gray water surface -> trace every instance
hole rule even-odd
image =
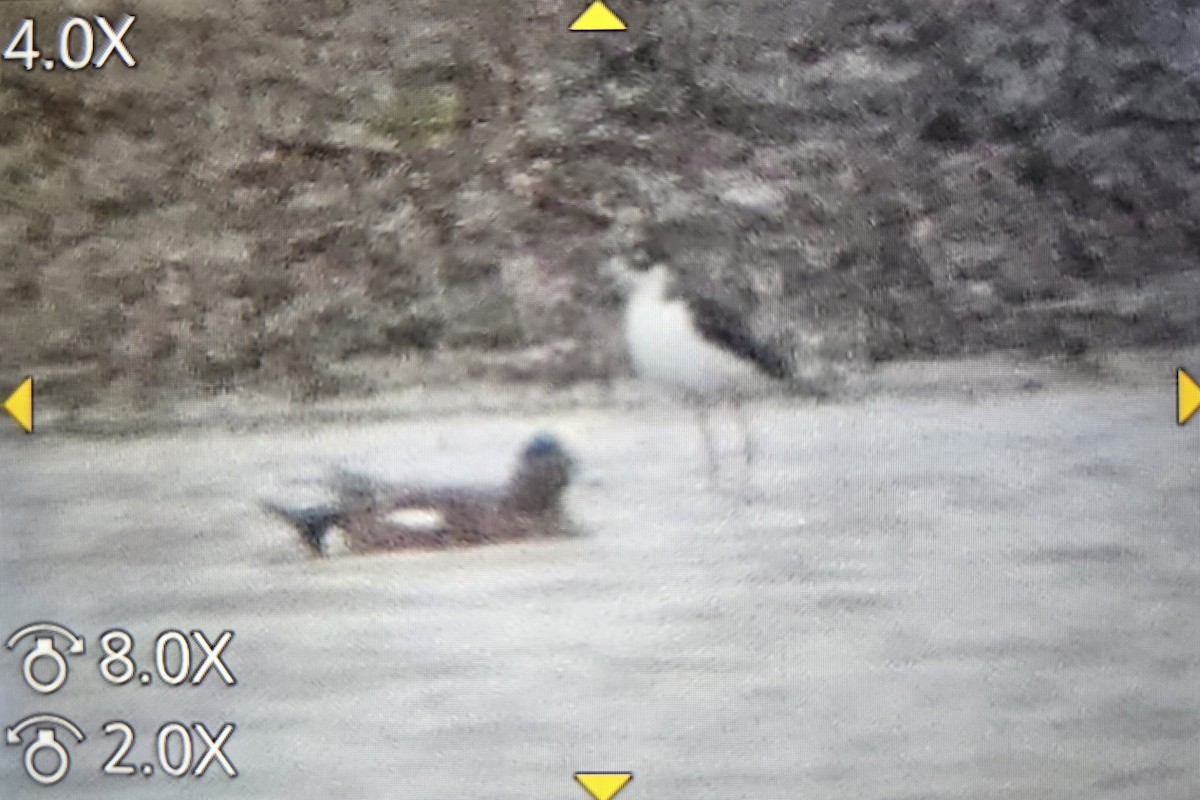
[[[56,620],[89,638],[65,688],[50,697],[35,696],[20,680],[20,661],[32,641],[0,652],[0,721],[7,725],[35,712],[62,713],[87,733],[62,784],[42,789],[25,777],[17,746],[0,749],[3,797],[583,799],[571,776],[576,770],[633,771],[621,800],[971,799],[1190,800],[1200,794],[1200,428],[1174,426],[1168,397],[1141,391],[1098,390],[1009,396],[983,401],[891,399],[822,407],[765,405],[752,409],[759,457],[751,468],[739,461],[737,428],[726,418],[717,430],[724,453],[719,489],[711,489],[695,424],[663,406],[632,413],[595,408],[538,418],[492,416],[280,429],[254,433],[201,431],[101,441],[52,436],[4,439],[0,466],[0,576],[4,636],[30,621]],[[384,477],[455,481],[498,480],[528,434],[556,430],[573,446],[583,470],[569,504],[583,535],[566,540],[441,553],[319,560],[307,557],[291,532],[258,510],[261,499],[312,501],[327,470],[339,465]],[[228,688],[212,673],[201,686],[106,686],[97,672],[99,634],[118,626],[134,634],[139,665],[152,663],[154,635],[168,629],[236,632],[224,658],[239,682]],[[238,725],[224,749],[241,774],[231,781],[214,764],[203,778],[121,777],[100,772],[118,742],[99,730],[109,720],[128,720],[138,733],[128,763],[153,763],[156,729],[170,720]]]

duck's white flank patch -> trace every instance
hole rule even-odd
[[[431,533],[440,531],[445,528],[445,519],[442,513],[435,509],[417,508],[402,508],[389,513],[385,518],[388,523],[414,531]]]
[[[335,557],[347,555],[351,552],[348,541],[348,536],[345,530],[337,526],[332,526],[326,532],[321,542],[323,555],[330,557]]]
[[[741,359],[731,352],[704,339],[694,325],[690,309],[682,299],[666,299],[668,275],[664,267],[658,266],[642,276],[626,307],[625,334],[632,364],[639,376],[678,391],[707,395],[731,392],[752,392],[767,388],[768,382],[755,366]]]

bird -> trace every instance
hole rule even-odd
[[[337,499],[329,505],[294,510],[274,503],[264,503],[267,510],[288,522],[315,555],[324,556],[403,550],[435,550],[486,545],[508,541],[551,537],[566,533],[568,527],[563,508],[564,494],[575,471],[575,460],[552,434],[538,434],[526,444],[506,485],[481,488],[391,486],[352,474],[343,474],[334,481]]]
[[[624,342],[634,373],[641,379],[667,389],[693,407],[703,437],[711,476],[717,471],[716,451],[708,424],[708,407],[726,401],[734,407],[742,431],[743,453],[746,464],[754,462],[753,438],[742,405],[749,399],[773,393],[800,392],[818,396],[825,393],[812,382],[801,382],[794,374],[786,356],[754,334],[740,314],[724,304],[685,288],[664,261],[653,261],[643,269],[632,268],[623,258],[610,259],[604,268],[626,291],[623,326]]]

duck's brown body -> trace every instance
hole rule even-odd
[[[324,508],[296,511],[270,506],[299,530],[303,538],[318,554],[327,555],[338,549],[359,553],[412,549],[429,550],[475,546],[558,535],[565,531],[561,500],[570,478],[572,462],[555,439],[543,436],[534,439],[525,449],[516,471],[506,487],[493,489],[426,489],[418,487],[374,487],[343,492],[337,504]]]
[[[413,490],[390,496],[372,506],[347,513],[333,525],[343,533],[347,549],[353,552],[406,549],[435,549],[476,546],[523,539],[556,535],[562,531],[562,515],[559,509],[525,510],[514,507],[505,496],[481,492],[423,492]]]

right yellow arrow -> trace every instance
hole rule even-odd
[[[1177,372],[1178,424],[1182,426],[1200,409],[1200,385],[1181,367]]]
[[[595,0],[570,26],[570,31],[622,31],[627,30],[626,24],[600,0]]]
[[[27,433],[32,433],[34,425],[33,413],[33,377],[28,377],[13,391],[5,401],[3,407]]]
[[[577,772],[574,777],[582,785],[595,800],[610,800],[632,779],[632,774],[627,772],[616,773]]]

